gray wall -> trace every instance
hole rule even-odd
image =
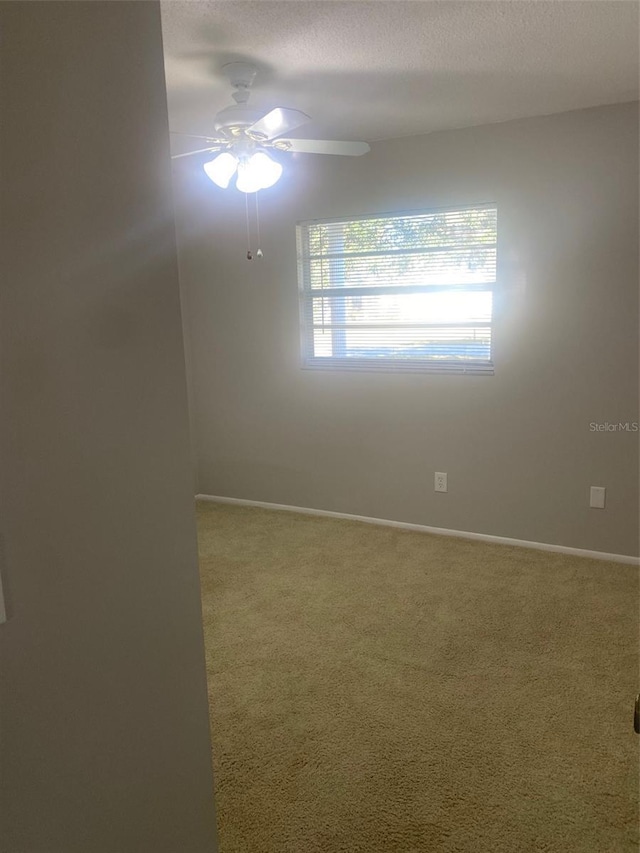
[[[188,295],[200,492],[297,505],[624,554],[638,554],[638,433],[591,433],[590,422],[638,421],[638,104],[615,106],[378,143],[362,159],[298,156],[275,189],[261,193],[263,262],[245,260],[244,196],[212,186],[197,164],[182,160],[176,171],[183,280]],[[495,306],[495,377],[316,372],[300,369],[295,243],[295,220],[451,205],[496,201],[499,211],[499,283]],[[605,511],[588,507],[590,484],[608,488]],[[433,493],[433,472],[448,471],[449,493]]]
[[[184,368],[158,3],[16,3],[0,4],[2,33],[1,106],[2,304],[0,314],[2,349],[2,496],[3,578],[9,602],[9,622],[0,626],[1,758],[0,849],[9,853],[211,853],[215,848],[211,769]]]

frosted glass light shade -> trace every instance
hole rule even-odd
[[[229,152],[223,152],[211,161],[204,164],[204,171],[211,180],[220,187],[226,189],[230,181],[238,166],[238,160],[234,155]]]
[[[257,191],[261,188],[258,177],[250,168],[248,163],[243,163],[241,162],[238,167],[238,176],[236,182],[236,188],[240,191],[246,193],[253,193]]]
[[[280,178],[283,170],[282,165],[271,159],[265,152],[259,151],[251,156],[247,162],[238,164],[238,175],[236,186],[240,192],[251,193],[273,186]]]
[[[269,157],[266,153],[259,151],[253,155],[250,161],[250,168],[258,173],[262,190],[272,186],[278,181],[282,174],[283,169],[282,165]]]

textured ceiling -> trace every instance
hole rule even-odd
[[[639,4],[630,0],[503,0],[499,2],[436,0],[283,0],[186,0],[170,0],[161,4],[171,130],[195,133],[212,133],[214,112],[230,103],[230,88],[220,71],[223,63],[238,59],[253,61],[259,68],[251,100],[256,107],[288,106],[306,111],[314,120],[294,136],[372,141],[638,99],[638,40]]]

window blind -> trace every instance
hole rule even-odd
[[[474,373],[492,373],[491,334],[493,292],[496,281],[497,213],[495,205],[453,210],[436,210],[400,215],[377,215],[351,219],[308,221],[297,225],[298,267],[303,365],[311,367]]]

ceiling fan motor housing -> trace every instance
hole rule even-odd
[[[215,127],[217,131],[225,132],[229,131],[232,136],[234,128],[244,128],[252,125],[261,118],[264,113],[264,109],[257,109],[250,107],[245,104],[234,104],[218,112],[215,117]]]
[[[239,130],[250,126],[260,119],[264,111],[249,107],[247,103],[250,94],[250,90],[257,72],[257,68],[249,63],[239,61],[228,63],[223,66],[222,70],[235,90],[232,95],[236,103],[218,112],[215,117],[215,128],[232,136],[236,135]]]

